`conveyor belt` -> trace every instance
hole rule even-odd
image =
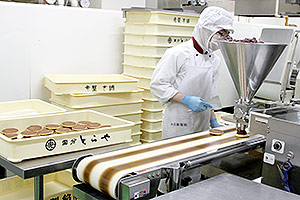
[[[76,174],[79,179],[91,185],[95,188],[116,198],[115,190],[118,182],[121,178],[129,173],[165,164],[193,156],[203,153],[212,151],[250,140],[260,136],[258,135],[251,135],[249,138],[239,139],[235,137],[235,128],[224,128],[225,134],[221,136],[211,136],[207,131],[170,139],[138,146],[104,154],[85,158],[78,163]]]

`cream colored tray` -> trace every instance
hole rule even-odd
[[[124,60],[124,64],[136,66],[145,67],[152,67],[152,68],[156,66],[160,59],[160,57],[153,57],[141,56],[137,56],[129,54],[125,54],[124,52],[123,56]]]
[[[176,12],[170,12],[150,11],[129,11],[127,12],[126,13],[126,22],[137,22],[158,23],[162,23],[178,25],[184,25],[189,24],[194,26],[196,25],[198,21],[199,15],[188,15]]]
[[[44,200],[69,200],[73,199],[73,191],[72,186],[77,183],[73,180],[71,170],[65,170],[60,172],[45,175],[44,180]],[[33,190],[34,186],[34,178],[25,179],[25,180],[15,176],[0,180],[0,189],[1,191],[0,196],[0,200],[33,200],[34,198]]]
[[[11,101],[5,102],[1,102],[0,105],[0,120],[3,119],[18,117],[25,116],[41,115],[45,114],[60,113],[64,112],[67,110],[54,105],[53,105],[41,100],[37,99],[28,99],[30,100]]]
[[[140,132],[141,126],[141,124],[144,122],[140,121],[136,123],[135,122],[135,126],[133,126],[132,130],[132,134],[134,134]]]
[[[143,87],[139,87],[139,88],[144,90],[142,96],[142,98],[152,99],[156,99],[155,98],[151,93],[150,88]]]
[[[85,93],[104,93],[125,92],[129,92],[133,91],[137,89],[137,84],[138,80],[118,74],[46,74],[45,77],[45,85],[48,89],[54,93],[59,94]]]
[[[162,120],[162,115],[163,109],[150,109],[142,108],[143,113],[142,114],[142,118],[146,120]]]
[[[125,63],[123,63],[123,73],[127,75],[133,76],[140,77],[144,76],[151,79],[153,73],[155,69],[155,67],[146,67],[130,65]],[[148,79],[144,82],[146,83],[139,83],[138,85],[144,85],[149,84],[148,86],[149,88],[150,82],[145,82],[149,80]],[[140,78],[138,79],[143,79],[144,78]],[[140,82],[143,81],[141,80],[140,80]]]
[[[145,77],[132,75],[124,73],[123,74],[123,75],[135,78],[139,80],[138,85],[138,87],[143,88],[150,88],[151,78],[152,77]]]
[[[116,93],[94,94],[68,94],[62,95],[51,93],[51,100],[55,101],[56,102],[60,102],[63,104],[73,108],[77,108],[92,107],[109,105],[114,104],[126,103],[135,102],[141,100],[143,90],[140,89],[135,91],[123,93]]]
[[[129,54],[138,56],[153,57],[161,57],[163,56],[165,52],[169,47],[159,46],[153,46],[139,45],[135,45],[124,43],[124,52],[125,54]]]
[[[69,111],[74,111],[85,110],[87,109],[92,110],[110,115],[114,116],[116,115],[120,115],[125,113],[136,112],[140,111],[142,107],[143,100],[135,101],[136,102],[124,103],[116,104],[101,106],[96,107],[80,108],[74,108],[66,106],[59,102],[54,102],[56,101],[51,100],[51,103],[55,105],[57,105],[66,109]]]
[[[160,109],[164,109],[164,106],[160,104],[160,102],[156,99],[151,99],[143,98],[144,102],[142,105],[143,109],[156,109],[154,110]]]
[[[172,35],[167,36],[148,34],[128,34],[124,33],[124,42],[128,44],[137,44],[150,46],[154,45],[155,46],[159,46],[172,47],[187,41],[191,39],[193,37],[189,36],[170,36]]]
[[[128,22],[126,23],[125,24],[125,34],[131,33],[140,34],[149,34],[160,35],[164,35],[169,36],[167,35],[182,36],[191,36],[193,31],[194,27],[193,25],[177,25],[179,24],[173,25],[160,23],[154,24],[156,23],[144,23],[132,22]]]
[[[160,140],[162,137],[162,131],[160,130],[149,130],[141,129],[142,132],[141,139],[152,140]]]
[[[141,119],[143,122],[141,126],[142,129],[147,130],[161,130],[162,128],[162,119],[156,120],[149,120],[141,118],[143,119]]]
[[[142,132],[137,132],[139,133],[135,133],[131,135],[132,141],[132,142],[128,144],[130,145],[133,146],[131,145],[136,145],[141,144],[140,139],[140,135],[141,137]]]
[[[26,129],[29,125],[38,124],[42,126],[53,123],[60,124],[65,121],[87,121],[98,122],[102,124],[110,124],[112,127],[101,128],[97,129],[90,129],[86,130],[61,134],[57,134],[46,136],[42,136],[23,139],[18,138],[14,140],[8,138],[0,133],[0,143],[1,149],[0,154],[4,157],[13,162],[19,162],[26,159],[34,158],[58,154],[104,146],[118,143],[129,142],[131,141],[131,133],[134,123],[97,112],[89,110],[85,111],[78,111],[59,114],[52,114],[40,116],[19,118],[3,120],[0,120],[0,130],[11,127],[17,128],[20,132]]]
[[[130,121],[136,123],[140,122],[141,120],[142,111],[141,110],[137,112],[128,113],[117,115],[114,116],[117,117],[118,117],[122,119]]]

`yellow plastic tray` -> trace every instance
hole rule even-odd
[[[18,117],[25,116],[41,115],[45,114],[60,113],[64,112],[67,110],[54,105],[53,105],[41,100],[37,99],[28,99],[30,100],[11,101],[5,102],[1,102],[0,105],[0,120],[3,119]]]
[[[147,130],[141,129],[142,132],[141,139],[146,140],[160,140],[162,137],[162,131],[160,130]]]
[[[123,73],[132,76],[142,77],[141,76],[147,77],[151,79],[153,73],[155,69],[155,67],[147,67],[137,66],[126,64],[124,62],[123,67]],[[150,84],[149,82],[145,82],[144,84]],[[139,86],[143,84],[138,84]],[[148,86],[149,88],[149,85]]]
[[[152,99],[156,99],[155,98],[151,93],[149,88],[142,87],[138,87],[144,90],[142,96],[142,98]]]
[[[132,130],[132,134],[139,133],[141,128],[141,124],[144,122],[140,121],[136,123],[135,122],[135,126],[133,126]]]
[[[143,88],[150,88],[151,78],[152,77],[148,77],[140,76],[132,75],[124,73],[122,73],[126,76],[127,76],[135,78],[139,80],[138,85],[138,87]]]
[[[118,74],[49,74],[45,76],[45,85],[48,89],[54,93],[59,94],[85,93],[104,93],[125,92],[129,92],[133,91],[137,89],[137,84],[138,80]]]
[[[143,113],[142,114],[142,118],[146,120],[162,120],[162,115],[163,109],[150,109],[142,108]]]
[[[155,57],[137,56],[133,55],[124,53],[123,56],[124,59],[123,60],[125,64],[137,66],[148,67],[155,67],[159,61],[160,59],[160,57]]]
[[[137,112],[141,110],[142,106],[142,103],[145,101],[141,100],[137,101],[128,103],[124,103],[109,105],[95,107],[81,108],[75,108],[69,107],[58,102],[51,100],[51,103],[55,105],[57,105],[66,109],[69,111],[74,111],[85,110],[87,109],[92,110],[110,115],[114,116],[116,115],[125,114],[123,113]]]
[[[141,110],[137,112],[135,112],[122,114],[118,115],[116,115],[114,116],[125,120],[126,120],[136,123],[140,122],[141,120],[142,111]]]
[[[162,23],[178,25],[184,25],[189,24],[194,26],[197,24],[199,16],[198,14],[193,15],[189,15],[177,12],[171,12],[151,11],[127,11],[126,14],[126,22],[137,22],[158,23]]]
[[[135,102],[141,100],[143,90],[140,89],[135,91],[123,93],[116,93],[94,94],[66,94],[62,95],[51,93],[51,100],[55,101],[56,102],[60,102],[63,104],[73,108],[77,108],[92,107],[109,105],[114,104],[126,103]]]
[[[151,46],[151,45],[158,46],[172,47],[187,41],[191,39],[191,36],[175,36],[169,35],[163,36],[159,35],[147,34],[130,34],[124,33],[124,42],[128,44],[137,44]]]
[[[72,179],[72,174],[70,170],[66,170],[59,172],[45,175],[44,180],[44,200],[52,200],[57,199],[61,200],[66,199],[73,199],[73,191],[72,186],[77,183]],[[33,200],[34,196],[33,192],[34,182],[33,178],[27,179],[22,179],[16,176],[0,180],[0,200]]]
[[[145,109],[156,109],[156,110],[160,109],[164,109],[164,106],[160,104],[160,102],[156,99],[151,99],[143,98],[144,102],[142,105],[142,108]]]
[[[141,138],[140,140],[142,144],[147,143],[151,143],[157,141],[155,140],[149,140],[143,139]]]
[[[124,43],[124,50],[125,54],[129,54],[139,56],[156,57],[161,57],[163,56],[165,52],[169,47],[159,46],[153,46],[139,45],[135,45]]]
[[[160,120],[149,120],[141,118],[143,119],[141,119],[143,122],[141,126],[141,129],[148,130],[162,130],[162,122],[161,118]]]
[[[128,142],[132,141],[130,137],[134,123],[94,111],[90,110],[86,110],[84,111],[69,112],[58,114],[52,114],[40,116],[29,117],[0,120],[0,130],[10,127],[14,127],[20,130],[20,132],[26,129],[29,125],[38,124],[42,126],[47,124],[56,123],[60,124],[65,121],[89,121],[98,122],[102,124],[110,124],[112,127],[96,129],[90,129],[62,134],[57,134],[46,136],[35,137],[23,139],[17,138],[19,139],[12,140],[1,134],[0,135],[0,143],[1,149],[0,154],[4,157],[13,162],[19,162],[26,159],[34,158],[58,154],[104,146],[119,143]]]
[[[154,24],[156,23],[146,23],[132,22],[129,22],[125,23],[125,34],[131,33],[140,34],[147,34],[162,35],[169,36],[167,35],[182,36],[191,36],[193,31],[194,27],[193,25],[181,25],[175,24],[173,25],[160,23]]]
[[[143,132],[137,132],[139,133],[135,133],[131,135],[132,141],[132,142],[128,144],[130,145],[134,145],[141,144],[140,141],[140,137],[142,133]]]

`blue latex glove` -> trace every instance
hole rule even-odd
[[[220,127],[222,126],[218,123],[216,118],[213,118],[210,120],[210,124],[211,128],[215,128]]]
[[[185,104],[186,105],[192,110],[196,112],[202,112],[204,111],[208,108],[212,109],[212,106],[209,104],[204,100],[200,97],[185,95],[184,96],[181,101],[181,103]]]

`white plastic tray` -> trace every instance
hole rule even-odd
[[[167,35],[182,36],[191,36],[194,28],[194,26],[190,25],[183,25],[175,24],[173,25],[160,23],[154,24],[156,23],[146,23],[132,22],[128,22],[126,23],[125,24],[125,34],[131,33],[140,34],[149,34],[160,35],[164,35],[169,36]]]
[[[141,128],[141,124],[144,122],[140,121],[136,123],[135,122],[135,126],[133,126],[132,130],[132,134],[134,134],[139,133]]]
[[[141,129],[148,130],[158,130],[158,131],[160,130],[161,132],[162,128],[162,119],[158,120],[149,120],[141,118],[143,119],[141,119],[143,122],[141,126]]]
[[[160,140],[162,137],[162,131],[160,130],[147,130],[141,129],[142,132],[141,139],[146,140]]]
[[[124,75],[135,78],[139,80],[138,85],[140,88],[150,88],[151,78],[152,77],[147,77],[137,76],[131,75],[124,73],[123,73]]]
[[[150,109],[142,108],[143,114],[142,113],[142,118],[146,120],[160,120],[162,119],[162,115],[163,109]]]
[[[12,140],[1,134],[0,135],[0,145],[2,148],[0,154],[4,157],[13,162],[19,162],[23,160],[33,158],[64,153],[98,147],[119,143],[128,142],[132,141],[130,137],[134,123],[97,112],[89,110],[79,111],[56,114],[52,114],[40,116],[29,117],[9,119],[0,121],[0,130],[11,127],[17,128],[20,132],[26,129],[29,125],[38,124],[42,126],[53,123],[60,124],[65,121],[89,121],[98,122],[102,124],[109,124],[113,127],[94,129],[89,129],[82,131],[73,132],[62,134],[57,134],[46,136],[42,136],[23,139],[17,138],[19,139]]]
[[[142,111],[141,110],[137,112],[128,113],[117,115],[114,116],[117,117],[118,117],[122,119],[130,121],[136,123],[140,122],[141,120]]]
[[[138,56],[153,57],[161,57],[163,56],[165,52],[169,47],[157,46],[153,46],[139,45],[135,45],[124,43],[124,52],[125,54],[129,54]]]
[[[48,89],[54,93],[59,94],[85,93],[104,93],[125,92],[129,92],[133,91],[137,89],[137,84],[138,80],[118,74],[49,74],[45,76],[45,85]]]
[[[156,66],[160,59],[160,57],[155,57],[137,56],[133,55],[124,53],[123,56],[124,60],[124,64],[136,66],[145,67],[152,67],[152,68]]]
[[[177,12],[170,12],[150,11],[127,11],[126,14],[126,22],[138,22],[157,23],[176,24],[176,25],[180,24],[185,25],[189,24],[194,26],[197,24],[199,16],[198,14],[194,15],[190,15],[184,14]]]
[[[31,99],[29,100],[12,101],[4,102],[0,102],[0,120],[3,119],[18,117],[24,116],[28,116],[39,115],[57,113],[61,113],[66,111],[67,110],[54,105],[52,105],[44,101],[37,99]]]
[[[156,99],[155,98],[151,93],[150,89],[148,88],[143,87],[139,87],[139,88],[144,90],[142,96],[142,98],[152,99]]]
[[[151,99],[143,98],[144,102],[142,105],[142,108],[145,109],[153,109],[157,110],[160,109],[164,109],[164,106],[160,104],[160,102],[156,99]]]
[[[51,100],[55,101],[56,102],[60,102],[63,104],[73,108],[77,108],[92,107],[109,105],[114,104],[126,103],[135,102],[141,100],[143,90],[140,89],[135,91],[123,93],[112,93],[98,94],[94,93],[88,94],[68,94],[62,95],[51,93]]]
[[[144,76],[151,79],[153,73],[155,69],[155,67],[145,67],[139,66],[129,65],[125,63],[123,65],[123,73],[131,76],[135,76],[139,77]],[[149,83],[140,83],[141,81],[141,79],[138,85],[143,85]]]
[[[60,106],[68,110],[69,111],[74,111],[85,110],[87,109],[92,110],[110,115],[114,116],[116,115],[125,114],[123,113],[137,112],[141,110],[142,106],[143,100],[135,101],[136,102],[125,103],[110,105],[94,107],[84,108],[72,108],[62,104],[58,102],[56,102],[52,100],[51,102],[52,104]]]
[[[128,44],[137,44],[151,46],[159,46],[172,47],[187,41],[191,39],[191,36],[170,36],[172,35],[167,36],[148,34],[128,34],[124,33],[124,42]]]
[[[133,146],[131,145],[136,145],[141,144],[140,141],[140,137],[142,133],[143,132],[137,132],[139,133],[135,133],[131,135],[132,141],[132,142],[128,144],[130,145]]]
[[[73,180],[71,170],[66,170],[59,172],[45,175],[44,180],[44,200],[64,200],[73,199],[73,185],[77,183]],[[15,176],[7,178],[0,180],[0,200],[30,200],[34,199],[33,189],[34,187],[34,178],[25,179]]]

